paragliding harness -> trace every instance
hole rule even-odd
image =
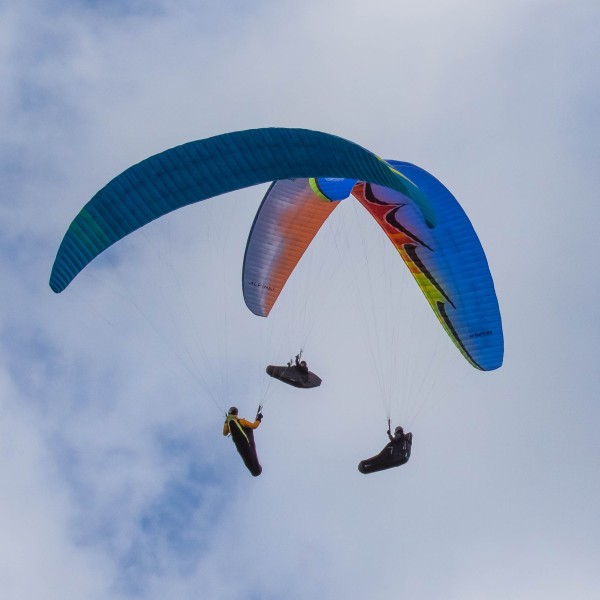
[[[292,359],[288,362],[286,366],[277,366],[269,365],[266,369],[267,374],[274,378],[278,379],[283,382],[298,388],[312,388],[320,386],[322,380],[314,373],[308,370],[306,366],[300,366],[298,363],[302,355],[303,351],[302,348],[296,356],[296,364],[293,364]]]
[[[251,473],[255,477],[261,474],[262,468],[258,460],[254,438],[254,433],[252,429],[245,428],[240,424],[238,415],[226,414],[226,422],[228,425],[230,434],[238,452],[242,458],[245,465]],[[257,416],[263,410],[260,404],[257,411]]]
[[[411,455],[412,441],[412,433],[403,434],[403,439],[399,442],[393,440],[388,443],[380,453],[375,456],[360,462],[358,468],[361,473],[367,474],[403,465],[407,463]],[[388,419],[388,432],[391,423]]]

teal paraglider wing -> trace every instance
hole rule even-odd
[[[353,142],[325,133],[303,129],[265,128],[230,133],[181,145],[151,157],[129,168],[110,182],[87,203],[72,222],[59,248],[50,277],[50,288],[58,293],[65,289],[76,275],[97,256],[117,241],[155,219],[181,207],[228,192],[264,182],[291,178],[332,177],[359,179],[395,189],[413,198],[430,226],[435,225],[435,212],[415,185],[374,154]]]

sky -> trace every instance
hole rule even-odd
[[[600,7],[595,0],[405,1],[90,1],[0,1],[0,275],[2,282],[0,315],[0,595],[7,600],[210,598],[214,600],[416,598],[428,600],[597,598],[600,590],[600,442],[598,434],[598,268],[600,96]],[[245,240],[266,185],[235,192],[166,216],[108,250],[58,296],[47,285],[55,253],[70,222],[95,192],[130,165],[179,144],[231,131],[269,126],[309,128],[343,136],[385,157],[415,163],[437,176],[456,196],[474,225],[487,255],[504,321],[505,361],[498,371],[483,373],[471,368],[448,340],[406,273],[390,278],[397,258],[349,201],[319,235],[269,320],[255,318],[243,306],[240,278]],[[385,368],[367,339],[361,281],[368,276],[400,283],[392,304],[398,335],[378,334],[379,351],[395,357],[394,366]],[[255,437],[264,474],[252,479],[221,429],[225,409],[235,403],[250,418],[263,401],[265,418]],[[370,476],[360,475],[356,464],[384,447],[387,414],[414,432],[413,456],[406,466]],[[263,367],[284,362],[300,349],[324,383],[314,391],[297,390],[267,379]]]

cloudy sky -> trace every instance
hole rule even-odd
[[[405,1],[375,0],[139,1],[0,1],[0,263],[2,286],[0,316],[0,596],[9,600],[170,598],[255,599],[421,598],[428,600],[597,598],[600,590],[600,472],[598,342],[599,253],[600,7],[595,0]],[[453,191],[471,219],[485,249],[501,306],[506,346],[504,367],[488,374],[472,370],[446,338],[412,282],[405,278],[393,304],[399,335],[379,334],[380,350],[395,357],[394,366],[383,366],[367,337],[361,282],[395,258],[349,201],[321,235],[270,320],[254,319],[242,305],[240,274],[246,235],[266,186],[237,192],[167,216],[108,251],[59,296],[47,284],[55,252],[73,216],[98,189],[127,167],[169,147],[229,131],[267,126],[306,127],[346,137],[385,157],[414,162],[436,175]],[[264,421],[256,436],[264,474],[252,479],[221,430],[223,410],[235,403],[249,417],[264,400]],[[384,446],[387,414],[408,425],[416,437],[410,463],[400,469],[363,477],[355,465]],[[303,344],[310,365],[325,382],[307,393],[268,381],[263,366],[287,360]],[[386,297],[388,281],[374,300]]]

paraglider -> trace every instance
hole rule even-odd
[[[485,254],[471,223],[453,195],[432,174],[410,163],[382,159],[353,142],[322,132],[300,129],[269,128],[234,132],[184,144],[148,158],[124,171],[93,196],[71,223],[59,247],[50,276],[51,290],[60,294],[92,260],[121,239],[154,220],[177,209],[225,193],[261,183],[272,182],[258,211],[248,237],[243,263],[243,297],[248,308],[257,316],[268,316],[290,276],[318,231],[342,200],[352,195],[379,225],[402,258],[449,338],[470,365],[485,372],[502,366],[504,345],[498,302]],[[249,471],[256,477],[261,473],[252,431],[261,424],[260,409],[254,422],[239,418],[235,407],[231,407],[223,427],[223,435],[230,434]],[[390,442],[380,454],[359,464],[360,472],[367,473],[404,464],[410,457],[412,435],[399,431],[393,438],[388,430]],[[314,388],[322,382],[297,355],[294,365],[266,367],[268,375],[299,388]]]
[[[309,370],[305,360],[300,360],[301,354],[296,355],[294,365],[290,359],[286,366],[275,366],[271,365],[267,366],[266,371],[268,375],[294,387],[307,389],[320,386],[322,379]]]
[[[358,466],[358,470],[363,474],[367,474],[400,466],[406,464],[410,458],[412,446],[413,433],[405,433],[401,426],[396,426],[393,437],[388,423],[388,427],[387,434],[390,440],[380,453],[373,457],[361,461]]]
[[[238,416],[238,407],[231,407],[228,412],[223,427],[223,435],[226,436],[230,435],[245,465],[252,475],[256,477],[260,475],[262,470],[257,454],[254,436],[254,430],[258,428],[262,421],[263,417],[260,406],[255,419],[253,423]]]

